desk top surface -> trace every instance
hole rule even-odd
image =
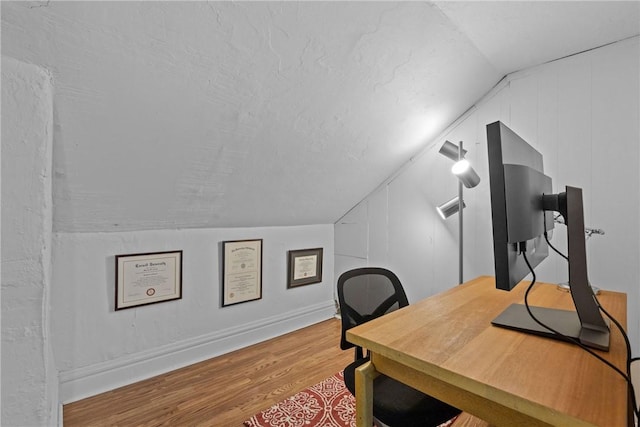
[[[511,303],[522,302],[527,285],[523,282],[510,292],[495,289],[493,277],[483,276],[347,331],[348,340],[383,356],[467,390],[508,406],[534,411],[550,411],[562,418],[567,416],[596,425],[607,426],[625,426],[627,421],[626,404],[627,400],[626,384],[618,373],[582,349],[572,344],[492,326],[490,322]],[[537,284],[529,294],[530,305],[573,310],[570,293],[549,284]],[[602,290],[598,298],[604,308],[626,327],[626,294]],[[625,372],[626,349],[621,333],[612,324],[610,352],[597,352]]]

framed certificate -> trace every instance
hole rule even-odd
[[[138,254],[116,255],[115,259],[116,265],[115,310],[118,310],[182,298],[182,251],[161,252]]]
[[[317,283],[322,281],[322,266],[323,248],[313,248],[315,249],[295,250],[288,251],[288,282],[287,287],[291,288],[310,284]]]
[[[262,239],[250,240],[228,241],[223,242],[223,275],[222,298],[222,307],[226,306],[261,299],[262,297]]]

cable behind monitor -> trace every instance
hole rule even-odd
[[[631,380],[631,364],[634,359],[632,356],[631,344],[627,334],[620,322],[607,311],[601,304],[596,293],[595,300],[598,307],[605,315],[614,324],[621,334],[625,342],[627,356],[626,365],[627,374],[623,376],[628,385],[630,403],[634,414],[638,418],[640,418],[640,408],[636,403],[636,396],[632,381]],[[549,247],[568,262],[569,258],[550,243],[547,232],[545,229],[544,236]],[[524,253],[525,260],[535,280],[535,273],[526,259],[526,253]],[[590,349],[586,348],[579,343],[572,340],[576,344],[587,351],[591,354],[593,353]],[[600,357],[596,354],[593,354],[597,357]],[[525,297],[525,305],[527,301]]]
[[[611,368],[621,376],[627,383],[629,397],[633,412],[636,417],[640,418],[640,409],[636,406],[635,391],[631,379],[631,363],[632,361],[630,340],[619,321],[612,316],[603,308],[598,299],[594,297],[600,310],[614,323],[621,333],[625,341],[627,357],[626,363],[627,373],[625,373],[620,369],[588,347],[583,344],[577,339],[573,337],[565,335],[538,319],[531,309],[528,301],[528,297],[531,290],[536,283],[536,275],[527,258],[526,251],[522,251],[521,253],[529,269],[532,276],[532,280],[525,293],[524,300],[524,304],[531,318],[539,325],[555,335],[562,340],[570,342],[576,345],[593,356],[600,361]]]

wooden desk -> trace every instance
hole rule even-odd
[[[510,292],[495,289],[493,277],[481,277],[347,331],[347,340],[370,350],[371,363],[360,368],[356,375],[356,390],[358,426],[371,426],[373,378],[380,372],[451,404],[496,426],[599,426],[614,427],[627,425],[627,385],[620,375],[577,346],[568,343],[491,326],[490,321],[512,302],[522,302],[527,284],[522,283]],[[529,295],[530,305],[569,309],[573,307],[570,295],[553,285],[538,284]],[[599,299],[604,307],[626,327],[626,294],[602,290]],[[596,351],[625,372],[626,351],[622,336],[612,324],[611,333],[611,348],[609,352]]]

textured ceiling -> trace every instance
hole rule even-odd
[[[49,69],[54,79],[54,229],[58,231],[105,231],[207,227],[297,225],[335,222],[495,85],[507,73],[639,34],[639,2],[283,2],[2,2],[2,54]]]

